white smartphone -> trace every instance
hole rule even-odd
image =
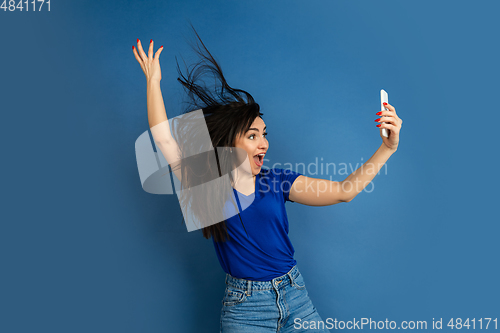
[[[382,89],[380,92],[381,104],[381,111],[389,110],[384,106],[383,102],[384,103],[388,103],[388,95],[386,91]],[[382,134],[384,137],[388,137],[388,131],[386,128],[382,128]],[[382,122],[380,123],[385,123],[383,122]]]

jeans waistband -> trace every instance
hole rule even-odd
[[[242,279],[234,277],[229,274],[226,274],[226,285],[230,286],[236,289],[239,289],[246,292],[247,295],[250,295],[252,290],[268,290],[273,289],[273,285],[276,288],[284,286],[288,284],[293,285],[295,279],[300,273],[296,264],[285,274],[281,276],[275,278],[270,281],[257,281]]]

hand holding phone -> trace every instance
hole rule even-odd
[[[386,91],[382,89],[380,92],[381,102],[381,111],[383,111],[387,110],[383,103],[388,103],[388,95]],[[382,134],[384,137],[388,137],[388,131],[386,128],[382,128]],[[381,122],[382,125],[385,122]]]

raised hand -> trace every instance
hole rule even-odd
[[[399,143],[399,135],[403,121],[396,113],[396,109],[390,104],[384,103],[385,107],[389,110],[382,111],[375,113],[382,117],[374,121],[379,122],[385,122],[376,126],[380,128],[380,134],[385,145],[389,148],[396,151]],[[389,134],[387,138],[382,135],[382,128],[388,129]]]
[[[137,50],[133,45],[132,47],[134,55],[136,59],[139,63],[145,75],[148,82],[154,80],[161,81],[161,70],[159,62],[159,57],[163,49],[162,45],[153,56],[153,41],[151,39],[147,56],[143,49],[142,45],[139,39],[137,39]]]

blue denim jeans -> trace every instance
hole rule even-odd
[[[329,332],[309,297],[303,277],[295,265],[289,272],[270,281],[254,281],[236,278],[226,273],[226,287],[221,314],[221,333],[244,333],[277,332],[284,333],[295,332]]]

